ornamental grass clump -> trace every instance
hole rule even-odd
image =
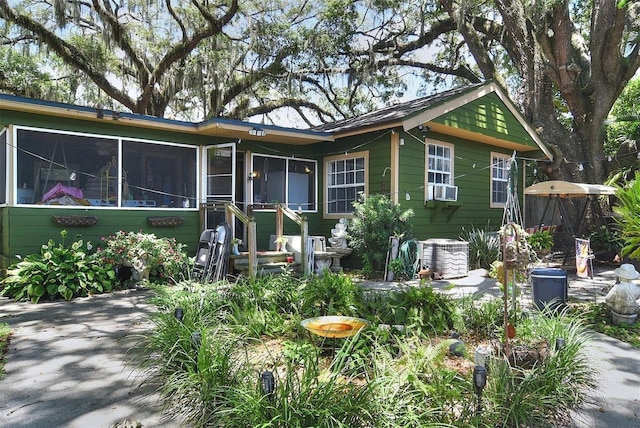
[[[236,283],[206,284],[197,289],[153,285],[160,310],[152,316],[156,327],[144,334],[136,353],[146,384],[155,386],[169,415],[175,416],[175,425],[230,427],[443,427],[528,427],[557,426],[584,401],[595,377],[585,353],[586,330],[580,319],[564,313],[536,313],[517,321],[517,333],[512,349],[542,344],[539,360],[525,367],[511,355],[505,355],[500,342],[501,300],[481,303],[470,298],[458,303],[426,286],[371,297],[372,289],[364,293],[352,290],[342,275],[328,273],[321,277],[308,278],[278,277],[244,278]],[[347,312],[370,321],[370,326],[349,338],[335,340],[300,331],[301,317]],[[473,380],[475,344],[493,351],[487,358],[488,382],[478,401]],[[401,329],[383,328],[376,323],[383,320],[404,323]],[[462,340],[466,351],[456,355],[451,347]],[[554,347],[557,338],[563,338],[563,347]],[[450,333],[452,327],[460,333],[459,338]]]
[[[139,232],[127,232],[120,230],[114,234],[101,238],[97,252],[104,262],[110,264],[118,266],[131,266],[137,271],[146,273],[151,281],[167,280],[175,282],[181,279],[188,269],[190,260],[185,251],[186,245],[177,242],[175,238],[164,237],[159,238],[154,234]]]
[[[585,401],[587,392],[595,387],[596,372],[585,351],[585,345],[589,338],[588,330],[582,318],[546,310],[523,320],[517,328],[522,341],[543,343],[545,357],[531,368],[519,367],[509,362],[507,358],[491,358],[487,369],[490,374],[484,396],[486,409],[483,414],[489,426],[557,426],[562,422],[566,422],[570,411],[579,408]],[[563,339],[563,345],[557,344],[557,338]]]

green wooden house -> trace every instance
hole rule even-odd
[[[60,240],[60,230],[93,242],[118,230],[138,230],[176,238],[195,253],[202,229],[211,228],[226,217],[220,202],[230,202],[255,219],[257,249],[269,249],[274,234],[300,234],[300,226],[287,220],[279,231],[272,203],[280,203],[308,220],[308,234],[328,237],[337,220],[350,217],[351,203],[361,191],[367,194],[386,193],[397,202],[414,210],[414,234],[418,239],[459,237],[462,226],[500,224],[507,195],[507,169],[512,155],[522,158],[552,159],[551,154],[505,94],[492,81],[395,105],[354,118],[310,129],[294,129],[219,118],[193,123],[4,95],[0,95],[1,152],[0,233],[0,264],[5,267],[19,255],[37,252],[48,239]],[[246,227],[233,220],[234,234],[246,240]],[[353,264],[358,262],[357,254],[351,256]]]

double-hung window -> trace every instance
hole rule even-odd
[[[366,172],[368,160],[368,152],[360,152],[346,155],[325,158],[326,184],[326,190],[325,194],[326,204],[325,216],[334,217],[347,216],[352,214],[353,210],[353,202],[356,201],[360,193],[366,193],[367,188]]]
[[[490,207],[503,208],[507,200],[508,185],[509,173],[510,157],[506,155],[497,153],[491,153],[491,200]]]
[[[453,185],[453,146],[442,143],[427,143],[427,186],[428,192],[427,199],[434,199],[434,185]]]

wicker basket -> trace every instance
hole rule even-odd
[[[54,222],[61,226],[92,226],[96,224],[99,218],[98,216],[93,216],[67,215],[65,216],[53,216]]]
[[[175,216],[168,216],[166,217],[147,217],[147,220],[151,226],[156,227],[173,227],[181,225],[185,219],[183,217]]]

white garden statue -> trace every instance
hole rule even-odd
[[[340,258],[349,256],[352,252],[352,248],[348,248],[347,237],[347,220],[342,217],[331,231],[332,236],[329,239],[329,243],[330,247],[327,249],[331,254],[332,261],[331,264],[331,270],[335,272],[340,272],[342,268]]]
[[[605,298],[606,305],[614,314],[628,316],[637,316],[638,310],[638,303],[637,301],[640,297],[640,286],[636,285],[632,281],[640,277],[640,275],[632,264],[622,264],[619,268],[614,271],[619,280],[608,293]]]
[[[332,236],[329,239],[330,246],[333,248],[348,248],[347,240],[346,237],[347,221],[345,218],[341,218],[339,221],[331,231]]]

